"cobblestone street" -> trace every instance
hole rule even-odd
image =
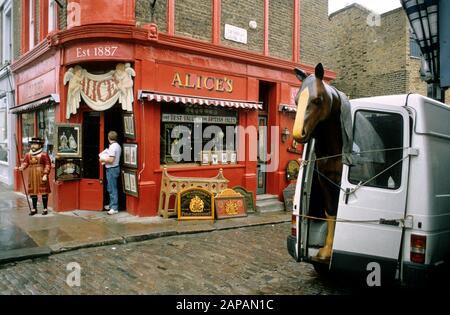
[[[192,294],[196,295],[213,294],[337,294],[352,293],[352,289],[319,277],[309,264],[297,263],[290,257],[286,249],[286,237],[289,232],[290,223],[279,224],[184,235],[161,238],[138,243],[91,248],[67,252],[48,257],[25,261],[0,267],[0,294]],[[65,269],[70,262],[78,262],[81,267],[81,286],[71,288],[66,283],[66,279],[70,272]]]

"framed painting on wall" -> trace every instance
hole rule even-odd
[[[81,124],[56,124],[55,140],[54,141],[55,145],[54,149],[55,153],[58,158],[82,158],[82,128]]]

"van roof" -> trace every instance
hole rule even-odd
[[[391,95],[379,96],[363,98],[353,99],[349,102],[380,104],[399,106],[405,106],[408,97],[408,106],[415,107],[420,104],[426,103],[436,105],[444,109],[450,110],[450,106],[425,96],[418,94],[413,93],[411,94],[405,94]]]

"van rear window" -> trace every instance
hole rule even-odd
[[[403,117],[399,114],[361,110],[356,112],[355,116],[353,132],[353,145],[352,152],[353,164],[350,168],[349,175],[349,181],[353,184],[366,183],[365,186],[367,186],[390,189],[398,189],[401,185],[403,146]]]

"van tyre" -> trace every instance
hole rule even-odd
[[[328,277],[330,275],[330,271],[329,266],[328,264],[313,262],[312,264],[314,268],[314,269],[320,276],[324,276]]]

